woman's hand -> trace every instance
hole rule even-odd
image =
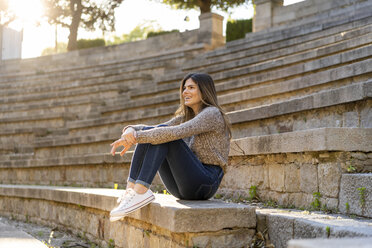
[[[116,149],[120,146],[124,146],[124,149],[120,152],[120,156],[123,156],[128,149],[134,144],[136,143],[136,139],[134,135],[134,132],[129,132],[122,134],[121,138],[115,141],[111,144],[112,147],[111,152],[111,153],[114,157]]]

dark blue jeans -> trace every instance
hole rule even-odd
[[[211,198],[216,192],[220,184],[224,174],[221,166],[202,164],[199,160],[182,139],[156,145],[148,144],[137,144],[132,160],[128,181],[134,183],[139,183],[147,187],[150,186],[157,172],[159,172],[160,177],[168,192],[180,199],[189,200],[203,200]],[[146,127],[144,130],[154,128],[152,127]]]

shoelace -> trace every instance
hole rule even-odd
[[[135,191],[133,189],[129,189],[127,190],[119,197],[118,202],[119,203],[121,204],[119,205],[126,205],[135,195]]]

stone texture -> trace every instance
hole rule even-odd
[[[17,229],[11,225],[0,222],[0,247],[15,248],[21,247],[30,248],[47,248],[47,246],[41,242],[25,232],[21,230]]]
[[[318,172],[319,188],[319,192],[324,196],[337,198],[339,193],[339,188],[341,177],[341,170],[340,166],[336,163],[328,163],[322,164],[322,163],[318,165]]]
[[[340,195],[339,205],[338,207],[342,213],[355,214],[372,218],[372,174],[343,174],[341,178]],[[364,196],[362,198],[361,192],[360,188],[365,188],[364,192]],[[348,210],[346,204],[350,205]]]
[[[269,167],[269,185],[271,190],[282,192],[285,190],[285,179],[284,166],[279,164],[270,164]]]
[[[172,196],[162,195],[157,195],[156,200],[147,207],[131,214],[132,218],[150,222],[156,225],[167,229],[174,232],[184,232],[217,231],[225,228],[238,227],[253,228],[256,224],[255,212],[253,207],[245,206],[231,203],[229,204],[211,200],[209,201],[190,201],[178,200]],[[122,190],[79,188],[50,187],[40,186],[19,186],[3,185],[0,189],[1,194],[4,195],[31,198],[36,197],[36,198],[79,205],[106,211],[110,211],[115,205],[115,196],[119,195]],[[245,218],[236,218],[240,215]],[[195,222],[196,219],[200,221]]]
[[[284,169],[285,173],[285,191],[288,192],[299,192],[300,186],[300,166],[299,166],[295,164],[288,164],[290,165],[285,165]]]
[[[228,204],[221,202],[206,201],[198,202],[177,201],[172,197],[164,195],[156,198],[157,203],[152,203],[145,208],[131,214],[119,222],[109,223],[107,211],[114,205],[115,197],[121,192],[120,190],[71,188],[31,186],[9,187],[2,185],[0,196],[1,215],[12,216],[23,219],[27,218],[38,223],[52,223],[56,226],[62,226],[76,233],[84,233],[89,239],[106,246],[112,239],[116,247],[165,247],[185,247],[194,243],[198,243],[199,247],[239,247],[249,243],[255,233],[256,220],[254,208],[233,204]],[[197,217],[194,207],[199,208],[201,216]],[[188,225],[193,225],[189,231],[183,232]],[[223,206],[235,206],[232,208],[220,208],[216,205]],[[249,224],[239,228],[240,224],[235,221]],[[217,223],[220,215],[221,223]],[[209,224],[210,230],[205,229]],[[223,211],[231,216],[226,216]],[[186,207],[180,210],[180,206]],[[82,220],[76,223],[76,219]],[[226,221],[232,223],[227,225]],[[172,230],[166,228],[171,226]],[[249,212],[244,210],[249,208]]]
[[[350,151],[356,150],[363,151],[368,151],[372,150],[372,146],[369,141],[368,137],[372,135],[372,129],[352,128],[320,128],[318,129],[306,130],[280,134],[267,135],[254,137],[250,137],[234,140],[232,141],[231,145],[230,156],[237,156],[242,155],[240,151],[249,151],[248,155],[260,154],[293,152],[316,151],[335,151],[333,150]]]
[[[331,239],[326,239],[322,238],[324,239],[316,239],[294,240],[290,240],[288,244],[288,248],[315,248],[313,247],[322,248],[337,248],[341,247],[346,248],[368,248],[372,247],[372,238],[353,238]]]
[[[272,241],[275,246],[279,248],[283,246],[283,248],[287,246],[287,242],[293,237],[293,231],[294,219],[292,218],[284,218],[279,215],[270,215],[266,218],[268,218],[268,231],[270,240]]]
[[[269,234],[270,240],[274,242],[275,247],[280,248],[285,248],[288,241],[292,239],[320,238],[324,238],[328,237],[327,227],[329,227],[329,238],[362,237],[372,237],[372,225],[370,219],[359,220],[340,215],[329,215],[313,212],[311,213],[306,211],[271,209],[256,209],[257,215],[261,215],[260,220],[266,217],[269,228]]]
[[[305,163],[300,166],[300,188],[302,192],[310,193],[311,194],[315,192],[318,192],[318,177],[317,166],[312,164],[309,164]]]

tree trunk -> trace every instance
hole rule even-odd
[[[210,13],[211,11],[211,0],[198,0],[198,3],[200,8],[201,14],[206,13]]]
[[[81,19],[82,9],[82,5],[81,0],[70,0],[70,8],[72,15],[72,20],[71,24],[69,28],[70,31],[67,49],[68,51],[72,51],[77,49],[77,40],[78,30]]]

